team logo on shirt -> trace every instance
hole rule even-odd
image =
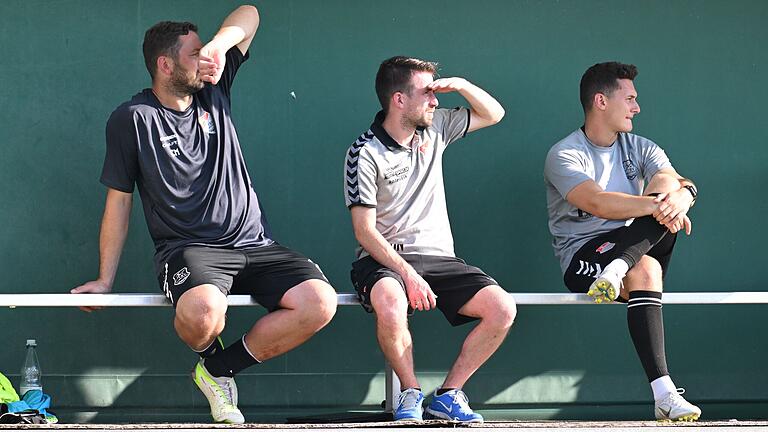
[[[427,138],[422,141],[422,138],[418,134],[413,137],[412,142],[412,148],[417,147],[420,153],[424,154],[429,148],[430,143],[431,143],[429,139]]]
[[[160,138],[161,144],[162,146],[171,157],[177,157],[180,155],[178,136],[175,134]]]
[[[202,115],[198,117],[198,121],[202,128],[205,133],[209,135],[216,133],[213,121],[210,114],[204,111]]]
[[[624,168],[627,179],[631,181],[631,180],[635,180],[637,176],[637,169],[634,163],[631,159],[628,159],[624,161],[623,160],[622,164]]]
[[[388,167],[384,172],[384,177],[388,184],[393,184],[400,181],[408,178],[408,174],[410,170],[410,166],[399,166],[402,164],[399,164],[392,167]]]

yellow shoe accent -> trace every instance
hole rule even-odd
[[[209,403],[214,421],[219,423],[240,424],[244,423],[245,419],[240,411],[237,407],[237,388],[233,378],[223,377],[218,378],[211,375],[207,370],[201,360],[196,366],[192,374],[193,380],[206,397]]]

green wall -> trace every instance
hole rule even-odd
[[[496,95],[508,112],[501,124],[470,135],[445,156],[446,186],[457,252],[495,277],[511,292],[564,292],[547,229],[542,167],[549,146],[582,124],[577,85],[584,70],[594,63],[613,59],[637,64],[641,73],[635,82],[643,112],[635,120],[635,131],[660,143],[681,173],[696,180],[700,190],[692,237],[680,239],[667,281],[668,291],[756,291],[764,289],[766,151],[765,126],[768,3],[761,1],[402,1],[270,1],[258,4],[263,21],[234,89],[233,111],[250,171],[278,239],[318,261],[339,292],[352,290],[347,276],[355,244],[342,194],[342,163],[348,145],[368,127],[377,107],[372,81],[380,60],[401,53],[440,61],[442,76],[462,75]],[[4,293],[64,292],[97,274],[98,233],[105,191],[98,181],[104,153],[104,125],[112,109],[149,84],[140,49],[144,30],[161,19],[193,20],[207,39],[236,3],[231,1],[164,1],[8,0],[0,2],[0,44],[3,48],[0,91],[0,271]],[[107,310],[88,315],[77,310],[21,309],[0,311],[4,340],[0,355],[0,370],[17,380],[26,338],[37,337],[46,387],[66,421],[103,421],[126,419],[130,413],[162,420],[206,418],[206,402],[187,377],[196,359],[173,334],[170,308]],[[503,418],[650,418],[652,397],[630,343],[622,306],[522,307],[508,341],[466,387],[474,406]],[[704,407],[707,418],[767,418],[768,400],[765,306],[687,306],[665,306],[669,363],[675,382]],[[356,307],[346,307],[320,335],[293,352],[247,371],[239,379],[242,405],[251,420],[259,413],[276,418],[295,412],[377,405],[383,396],[382,358],[375,343],[372,319]],[[451,329],[437,312],[413,317],[417,370],[427,391],[438,385],[469,328]],[[115,292],[159,292],[151,266],[153,248],[137,200]],[[250,308],[232,309],[224,338],[234,340],[263,312]],[[441,96],[442,106],[463,104],[459,96]]]

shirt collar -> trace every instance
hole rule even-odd
[[[380,110],[376,115],[370,128],[378,140],[384,144],[390,151],[405,150],[409,150],[402,146],[393,139],[386,131],[383,126],[383,122],[385,118],[384,110]],[[424,127],[418,127],[415,133],[422,134],[425,129]]]

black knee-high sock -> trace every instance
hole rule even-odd
[[[248,351],[245,345],[244,337],[235,342],[225,349],[205,359],[205,367],[213,376],[218,377],[224,376],[228,377],[232,377],[239,372],[248,367],[260,363]]]
[[[625,261],[631,269],[641,258],[667,235],[671,235],[666,227],[660,224],[651,216],[644,216],[634,220],[632,224],[627,227],[622,239],[622,246],[624,246],[624,250],[619,257]]]
[[[662,311],[661,293],[652,291],[632,291],[628,301],[627,318],[629,331],[637,353],[647,376],[649,382],[668,374],[664,342],[664,333]]]

